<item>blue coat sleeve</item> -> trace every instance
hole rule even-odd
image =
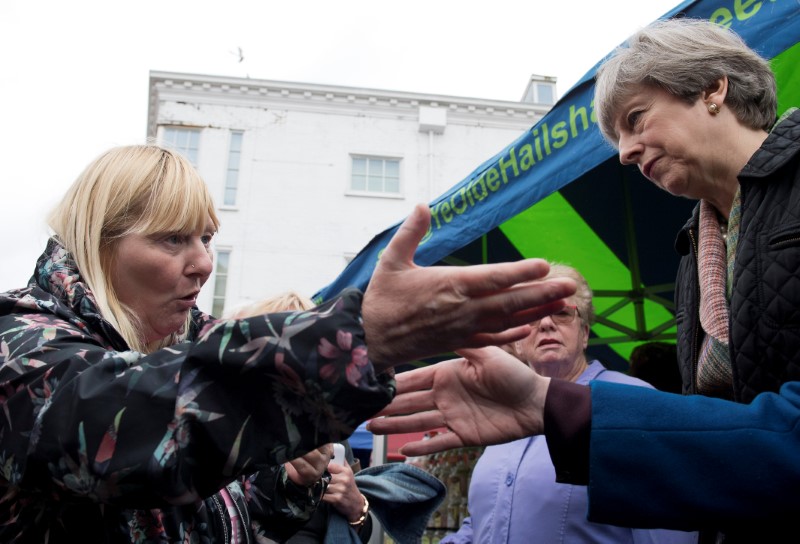
[[[592,386],[592,423],[590,451],[589,514],[590,521],[642,527],[658,527],[689,530],[707,526],[726,526],[793,517],[800,508],[800,464],[797,459],[800,448],[800,381],[784,384],[779,393],[762,393],[749,405],[700,396],[684,396],[617,384],[594,382]]]

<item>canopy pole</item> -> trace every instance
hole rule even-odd
[[[631,282],[631,300],[634,306],[634,312],[636,323],[636,332],[639,334],[646,334],[647,329],[644,311],[644,302],[642,294],[642,285],[638,254],[638,248],[636,242],[632,200],[630,192],[630,179],[627,171],[622,164],[619,165],[623,187],[625,214],[625,229],[626,243],[628,255],[628,267],[630,272]]]

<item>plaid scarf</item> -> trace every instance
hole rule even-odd
[[[729,347],[729,302],[731,291],[733,267],[738,239],[741,210],[741,201],[739,191],[736,192],[728,224],[727,243],[721,232],[719,220],[715,208],[706,201],[701,201],[700,210],[698,244],[698,273],[700,281],[700,323],[705,334],[701,345],[696,379],[698,392],[706,395],[729,394],[732,381],[732,374]]]
[[[727,246],[727,286],[726,293],[728,302],[730,301],[732,292],[733,276],[734,263],[737,249],[741,216],[741,194],[740,189],[737,189],[732,205],[728,223]]]

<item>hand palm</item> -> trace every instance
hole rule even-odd
[[[461,439],[462,445],[485,445],[508,441],[510,434],[518,438],[531,433],[520,427],[520,421],[528,418],[525,412],[533,392],[530,384],[533,371],[505,352],[498,349],[491,361],[477,358],[451,361],[444,365],[434,379],[434,401],[438,409],[444,415],[447,427]],[[463,354],[472,358],[488,350],[464,350]]]
[[[540,434],[543,429],[542,413],[549,380],[540,376],[511,355],[495,347],[459,351],[466,358],[447,361],[397,375],[398,393],[392,403],[378,415],[395,417],[374,419],[368,428],[379,434],[427,431],[445,426],[452,432],[438,434],[430,439],[406,444],[400,452],[410,456],[421,455],[467,445],[487,445],[505,442],[533,434]]]

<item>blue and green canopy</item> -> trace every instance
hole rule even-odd
[[[467,177],[430,203],[433,225],[414,255],[418,265],[450,264],[454,265],[514,260],[526,257],[540,257],[572,265],[584,274],[595,293],[598,321],[592,329],[590,352],[605,361],[627,359],[632,349],[644,340],[675,340],[672,294],[678,257],[673,248],[674,237],[695,203],[665,194],[644,179],[636,168],[621,166],[614,150],[601,137],[593,110],[594,75],[603,58],[528,131],[472,171]],[[778,82],[779,114],[800,102],[800,7],[796,0],[695,0],[681,3],[661,18],[681,16],[706,19],[732,28],[753,48],[770,61]],[[398,228],[398,223],[374,237],[332,283],[314,297],[324,301],[350,285],[365,289],[382,250]]]

